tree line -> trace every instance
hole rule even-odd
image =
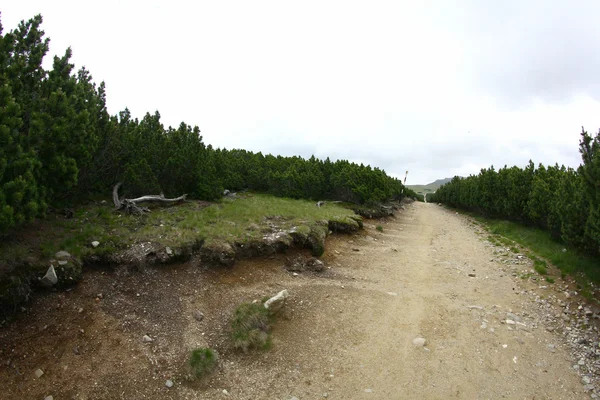
[[[497,171],[492,167],[482,170],[478,175],[465,178],[456,177],[449,183],[443,186],[433,195],[428,195],[428,200],[447,204],[455,207],[480,213],[491,217],[507,219],[539,227],[550,232],[553,237],[595,256],[600,256],[600,132],[593,136],[582,130],[579,148],[582,158],[582,164],[576,169],[556,165],[552,166],[535,166],[531,160],[526,168],[505,167]]]
[[[133,118],[129,109],[110,116],[106,108],[106,90],[104,82],[96,86],[88,69],[74,70],[69,47],[61,57],[55,56],[50,70],[45,70],[41,64],[49,49],[49,40],[41,29],[42,17],[38,15],[27,21],[22,21],[15,30],[5,33],[0,22],[0,236],[15,226],[45,215],[49,207],[77,203],[94,194],[108,194],[115,183],[122,181],[127,196],[162,193],[168,196],[186,193],[193,199],[217,200],[225,190],[249,189],[293,198],[334,199],[364,204],[416,194],[405,190],[400,180],[389,176],[382,170],[341,160],[336,161],[267,155],[241,150],[216,149],[204,143],[199,128],[182,123],[176,128],[162,126],[159,112],[148,113],[140,120]]]

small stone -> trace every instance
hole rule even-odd
[[[502,346],[505,350],[508,346],[507,344],[503,344]]]
[[[474,273],[469,273],[468,276],[471,277],[476,277],[476,274]]]
[[[142,339],[142,340],[144,343],[148,343],[153,342],[153,340],[150,336],[146,335],[144,335]]]
[[[166,387],[170,388],[174,386],[174,385],[173,381],[169,379],[170,380],[167,380],[165,384],[166,386]]]
[[[173,255],[173,251],[170,247],[166,246],[168,247],[165,247],[165,251],[169,256]]]
[[[398,296],[398,293],[394,292],[387,292],[388,295],[394,296]]]
[[[582,382],[582,384],[587,385],[591,383],[591,380],[589,376],[583,376],[581,380]]]
[[[42,370],[38,368],[34,373],[37,378],[39,378],[45,373]]]
[[[482,306],[474,305],[471,305],[467,306],[467,308],[472,309],[482,310],[485,308]]]
[[[58,280],[54,267],[51,265],[48,269],[45,275],[41,280],[40,282],[43,286],[47,287],[51,287],[56,284]]]
[[[100,242],[98,241],[92,241],[91,244],[93,248],[97,248],[100,244]]]
[[[363,391],[366,393],[371,393],[374,391],[372,389],[368,388]]]
[[[83,308],[79,308],[78,311],[78,313],[81,313],[85,310]]]
[[[43,399],[46,400],[53,400],[53,396],[51,395],[47,396]]]
[[[229,392],[225,389],[223,389],[222,392],[224,395],[229,396]]]
[[[359,252],[360,250],[361,249],[355,248],[353,248],[352,251]]]
[[[288,291],[284,289],[268,300],[264,304],[265,308],[272,312],[278,312],[284,307],[286,300],[289,296]]]
[[[200,322],[201,321],[204,319],[204,314],[202,312],[197,310],[193,314],[194,319],[195,319]]]
[[[294,272],[291,274],[295,277],[299,276],[299,274],[295,272]]]
[[[426,339],[421,337],[416,337],[418,338],[413,339],[412,343],[416,346],[421,347],[425,346],[426,342]]]
[[[62,260],[71,258],[71,254],[65,251],[60,251],[56,253],[55,254],[55,258],[58,260]]]
[[[517,322],[521,321],[521,318],[515,314],[510,312],[508,312],[507,315],[507,319],[510,320],[517,321]]]
[[[506,324],[511,325],[516,325],[516,322],[510,319],[506,319]]]

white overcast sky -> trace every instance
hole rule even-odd
[[[61,54],[71,45],[75,67],[87,66],[96,81],[106,81],[108,109],[113,115],[127,106],[136,117],[158,110],[166,127],[182,122],[200,127],[205,142],[217,147],[240,148],[267,153],[350,160],[375,165],[400,178],[409,170],[408,183],[427,183],[439,178],[476,173],[485,166],[524,165],[529,161],[579,166],[578,140],[581,126],[596,133],[600,124],[600,1],[560,0],[485,1],[259,1],[22,1],[6,2],[1,8],[4,32],[14,29],[19,21],[40,13],[44,18],[43,28],[51,41],[50,54]]]

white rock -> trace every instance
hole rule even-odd
[[[174,386],[174,385],[173,381],[169,379],[170,380],[167,380],[165,384],[166,386],[166,387],[170,388]]]
[[[55,252],[55,257],[57,260],[61,260],[68,259],[71,257],[71,254],[65,251],[60,251],[56,253]]]
[[[169,256],[173,254],[173,252],[171,248],[167,246],[166,248],[165,246],[165,250],[167,254],[168,256],[169,254]]]
[[[229,392],[225,389],[223,389],[222,392],[224,395],[229,396]]]
[[[511,325],[515,325],[516,323],[516,322],[510,319],[508,319],[504,322],[506,322],[506,324]]]
[[[425,346],[426,342],[426,339],[421,337],[416,337],[418,338],[413,339],[412,344],[413,342],[413,345],[421,347]]]
[[[273,312],[277,312],[282,309],[285,304],[285,302],[289,295],[288,290],[284,289],[276,295],[271,298],[264,303],[264,307],[269,310]]]
[[[37,378],[39,378],[45,373],[40,369],[38,368],[34,373]]]
[[[53,400],[53,396],[51,395],[47,396],[43,399],[46,400]]]
[[[144,343],[148,343],[153,342],[153,340],[150,336],[146,335],[144,335],[142,339],[142,340]]]
[[[51,265],[48,269],[45,275],[41,280],[40,282],[43,286],[47,287],[51,287],[56,284],[58,280],[57,277],[54,267]]]
[[[97,248],[100,244],[100,242],[98,241],[92,241],[91,244],[93,248]]]

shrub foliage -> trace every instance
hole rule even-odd
[[[456,177],[449,183],[441,187],[432,197],[431,201],[441,202],[455,207],[480,213],[491,217],[502,218],[537,226],[550,232],[554,238],[559,239],[594,256],[600,256],[600,132],[593,136],[582,130],[579,148],[582,158],[582,163],[577,170],[560,166],[547,166],[539,165],[536,169],[532,161],[526,168],[505,167],[497,171],[492,167],[482,170],[478,175],[465,178]]]
[[[178,195],[186,192],[191,198],[210,200],[218,198],[225,188],[232,190],[249,189],[293,198],[334,199],[358,203],[369,203],[402,197],[404,188],[400,180],[389,176],[382,170],[341,160],[336,161],[267,155],[241,150],[216,149],[204,144],[199,128],[182,123],[176,128],[162,126],[159,112],[148,113],[140,120],[133,118],[128,108],[114,116],[107,113],[105,97],[105,83],[95,84],[89,71],[83,68],[76,72],[71,62],[71,49],[67,49],[62,57],[55,57],[50,71],[41,65],[50,43],[41,29],[42,17],[38,15],[5,34],[0,24],[0,235],[5,234],[9,228],[44,215],[49,205],[57,206],[76,202],[98,193],[107,194],[116,182],[123,181],[126,195],[153,194]]]

